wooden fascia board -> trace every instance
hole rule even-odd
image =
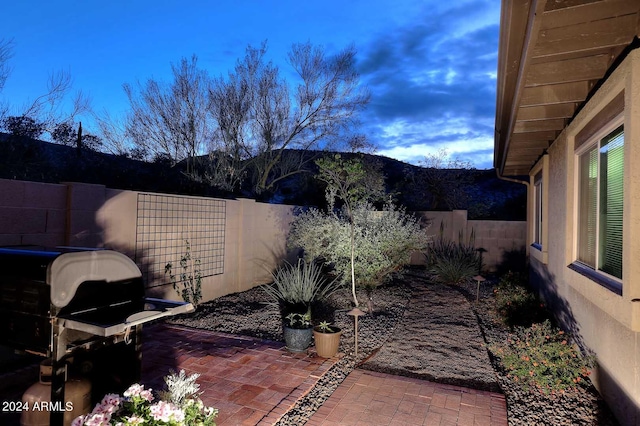
[[[535,19],[542,16],[547,0],[502,0],[500,51],[505,52],[500,64],[501,79],[498,83],[498,93],[496,121],[496,140],[494,164],[502,174],[505,168],[507,154],[509,147],[510,137],[514,127],[520,99],[526,78],[526,72],[530,58],[529,54],[535,45],[538,36],[541,19]],[[510,63],[513,68],[509,74]],[[521,28],[525,28],[524,34]],[[517,70],[514,75],[514,68]]]

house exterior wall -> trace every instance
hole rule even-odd
[[[547,181],[543,202],[545,209],[542,219],[545,223],[542,249],[530,247],[531,281],[554,310],[564,327],[578,336],[580,343],[596,355],[598,367],[592,376],[592,380],[623,425],[640,424],[640,261],[640,166],[640,102],[640,50],[634,50],[601,86],[583,108],[549,148],[547,153],[532,170],[531,178],[542,168]],[[625,106],[624,113],[625,146],[624,217],[622,296],[568,267],[577,258],[577,157],[575,153],[575,137],[607,105],[620,93],[624,93]],[[533,209],[532,191],[529,191],[529,209]]]

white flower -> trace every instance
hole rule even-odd
[[[160,401],[155,404],[151,405],[150,409],[151,415],[155,421],[171,422],[170,421],[180,422],[184,421],[184,412],[180,408],[173,404],[168,402]]]

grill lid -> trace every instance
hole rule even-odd
[[[142,275],[136,264],[125,255],[115,251],[108,250],[64,247],[46,248],[35,246],[0,247],[0,272],[5,280],[14,280],[18,278],[39,282],[50,286],[50,298],[53,305],[58,308],[63,308],[71,302],[81,284],[88,281],[101,281],[105,283],[114,283],[129,280],[138,282]]]
[[[107,250],[65,252],[56,257],[49,265],[47,271],[47,282],[51,287],[51,303],[59,308],[65,307],[74,297],[77,289],[83,282],[91,281],[117,282],[141,277],[141,273],[136,264],[126,256],[118,252]]]

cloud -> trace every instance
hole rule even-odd
[[[468,146],[469,150],[465,154],[482,164],[482,167],[491,167],[491,160],[487,160],[487,150],[492,148],[495,111],[495,96],[499,9],[494,2],[473,0],[462,3],[457,1],[453,7],[427,5],[430,9],[428,13],[418,14],[415,20],[381,33],[363,51],[358,67],[363,80],[368,86],[372,94],[371,102],[363,118],[369,138],[380,147],[380,151],[410,157],[419,150],[436,151],[443,146],[453,153],[458,151],[460,146]]]

